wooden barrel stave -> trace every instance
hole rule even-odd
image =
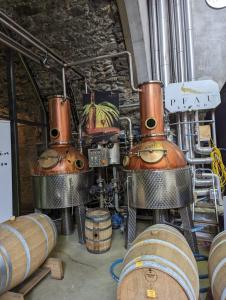
[[[93,209],[87,211],[85,223],[85,227],[86,245],[88,251],[92,253],[100,254],[105,252],[109,250],[111,246],[112,229],[110,212],[104,209]]]
[[[120,280],[117,293],[118,300],[133,300],[137,299],[141,300],[151,298],[146,293],[150,290],[157,294],[154,298],[161,299],[198,299],[199,295],[199,282],[197,265],[195,259],[189,246],[182,234],[170,226],[159,224],[150,227],[138,236],[125,256],[123,263],[123,269],[120,276]],[[155,282],[148,282],[147,275],[151,271],[156,276],[161,278]],[[136,285],[137,292],[133,295],[130,290]]]
[[[208,266],[210,280],[212,293],[215,300],[217,300],[226,299],[226,281],[225,283],[226,274],[226,231],[223,231],[216,236],[212,242],[211,248],[209,253]]]
[[[31,214],[31,215],[19,217],[12,221],[8,221],[0,225],[0,256],[4,261],[5,267],[7,270],[7,283],[0,285],[0,294],[16,286],[29,276],[44,262],[48,255],[52,250],[56,243],[56,238],[57,238],[55,225],[53,223],[47,216],[40,214]],[[0,270],[3,266],[3,263],[0,263]],[[2,278],[0,278],[0,282],[2,283]],[[46,238],[46,237],[48,237],[48,242]],[[48,244],[48,250],[46,249]]]

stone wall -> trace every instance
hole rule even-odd
[[[26,29],[69,62],[84,58],[96,56],[123,51],[125,50],[125,45],[117,6],[115,0],[61,0],[54,1],[48,0],[16,0],[12,1],[8,0],[0,0],[1,9]],[[91,65],[84,65],[77,68],[80,72],[86,76],[89,85],[91,89],[101,91],[119,91],[120,95],[120,105],[127,104],[137,100],[137,94],[132,93],[129,82],[127,58],[122,57],[98,62]],[[39,141],[35,138],[35,130],[26,126],[19,127],[21,185],[22,191],[23,210],[27,212],[32,208],[32,193],[30,177],[30,163],[36,156],[36,152],[35,143]],[[40,121],[39,108],[27,76],[17,55],[16,60],[17,102],[18,118]],[[46,69],[29,61],[29,63],[32,68],[34,76],[44,97],[55,94],[62,94],[62,84],[60,75]],[[7,113],[8,102],[7,91],[7,85],[5,73],[5,48],[0,48],[0,64],[1,68],[0,75],[1,86],[3,87],[0,91],[0,115],[3,111]],[[76,95],[77,104],[81,105],[82,94],[84,91],[84,83],[73,78],[73,74],[70,71],[67,75],[72,81],[72,86]],[[134,110],[126,109],[122,114],[135,114]],[[24,45],[29,46],[25,42]]]

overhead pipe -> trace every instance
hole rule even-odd
[[[119,120],[126,120],[128,122],[129,128],[129,135],[130,149],[132,149],[133,145],[133,137],[134,139],[132,128],[132,123],[131,118],[127,117],[120,117]]]
[[[118,57],[122,56],[126,56],[128,57],[129,67],[130,82],[132,90],[135,92],[138,92],[139,90],[139,89],[135,87],[134,81],[133,70],[132,56],[130,52],[128,51],[121,51],[123,52],[114,53],[100,56],[84,59],[69,63],[65,63],[64,66],[66,68],[83,64],[85,64],[93,62],[110,58]],[[65,76],[65,74],[63,74],[63,69],[62,71],[62,76]],[[64,91],[64,94],[66,94],[66,88]]]
[[[51,49],[46,45],[25,29],[9,17],[2,11],[0,9],[0,23],[7,27],[12,31],[20,36],[37,48],[42,51],[47,58],[50,57],[62,67],[65,63],[64,59],[59,55],[57,54]],[[73,71],[83,79],[85,79],[84,75],[81,74],[81,73],[74,69],[72,69]]]
[[[40,57],[35,54],[30,50],[26,48],[19,43],[14,40],[2,32],[0,32],[0,42],[1,42],[6,46],[14,50],[27,57],[38,64],[42,64]],[[48,66],[46,65],[44,66],[48,68]]]

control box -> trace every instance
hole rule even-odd
[[[8,121],[0,120],[0,223],[5,221],[9,219],[13,214],[12,195],[12,174],[11,151],[11,137],[10,122]]]
[[[88,151],[89,167],[93,168],[96,167],[104,167],[109,166],[109,149],[107,148],[98,148],[94,149],[89,149]]]

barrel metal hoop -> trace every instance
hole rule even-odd
[[[179,252],[186,260],[189,264],[193,270],[195,275],[196,273],[197,275],[197,270],[194,265],[190,258],[179,248],[173,244],[170,243],[162,240],[156,239],[146,239],[148,240],[141,241],[132,246],[128,251],[124,259],[125,262],[126,258],[131,251],[139,246],[150,244],[157,244],[164,245]]]
[[[0,287],[0,294],[4,291],[7,291],[9,288],[11,284],[12,276],[12,264],[11,259],[7,251],[4,246],[0,243],[0,251],[4,256],[6,260],[8,268],[8,274],[7,283],[4,290],[2,290]],[[6,272],[5,275],[7,272],[6,270]],[[4,272],[3,275],[4,277]],[[3,278],[2,276],[1,278]]]
[[[211,250],[209,254],[209,259],[210,259],[215,250],[221,245],[225,243],[226,246],[226,239],[225,239],[215,245]]]
[[[214,271],[211,277],[211,290],[213,291],[214,284],[216,277],[218,274],[218,273],[225,264],[226,266],[226,258],[225,258],[221,260],[218,264],[214,270]]]
[[[101,240],[93,240],[86,237],[86,241],[89,241],[95,243],[103,242],[111,240],[111,236],[112,237],[111,235],[109,238]]]
[[[101,223],[106,221],[111,220],[111,216],[107,215],[108,216],[99,217],[101,216],[87,216],[86,214],[86,219],[87,219],[95,223]]]
[[[169,268],[168,267],[175,270],[185,281],[190,291],[194,296],[195,298],[195,292],[190,280],[187,276],[177,265],[166,259],[160,256],[154,255],[144,255],[139,257],[138,257],[129,262],[123,269],[121,273],[122,274],[132,265],[136,264],[137,262],[141,262],[143,263],[147,261],[152,261],[157,262],[154,260],[158,260],[158,262],[156,263],[162,262],[168,266],[165,267]]]
[[[49,252],[49,245],[48,236],[45,230],[45,229],[41,223],[36,219],[32,216],[29,215],[25,216],[22,217],[30,220],[37,224],[38,226],[41,230],[45,237],[46,243],[46,247],[45,260],[48,256]]]
[[[87,229],[89,231],[96,231],[100,232],[105,231],[113,227],[112,226],[111,224],[110,226],[109,226],[105,228],[94,228],[92,229],[86,226],[85,225],[85,229]]]
[[[177,273],[162,265],[158,263],[150,261],[145,261],[142,266],[137,267],[136,264],[131,265],[128,269],[127,268],[123,274],[121,272],[121,275],[119,281],[119,285],[125,276],[131,272],[137,269],[147,268],[151,268],[159,270],[165,273],[166,273],[177,281],[184,290],[189,300],[196,300],[196,298],[195,294],[191,292],[187,285],[181,277]]]
[[[51,227],[54,233],[54,245],[56,245],[58,235],[57,232],[55,225],[52,220],[48,215],[44,214],[39,214],[39,215],[44,217],[48,220]]]
[[[1,227],[7,230],[12,233],[18,238],[22,245],[25,251],[26,257],[27,258],[26,263],[26,271],[24,277],[24,279],[26,279],[30,271],[31,261],[30,250],[28,246],[26,241],[21,233],[13,227],[7,224],[1,224],[0,227]]]
[[[7,268],[6,263],[7,263],[9,269],[9,264],[8,255],[5,255],[6,250],[5,249],[0,243],[0,254],[3,254],[1,255],[0,256],[0,272],[1,276],[0,285],[0,295],[7,290],[7,288],[9,285],[9,272],[7,272]]]

